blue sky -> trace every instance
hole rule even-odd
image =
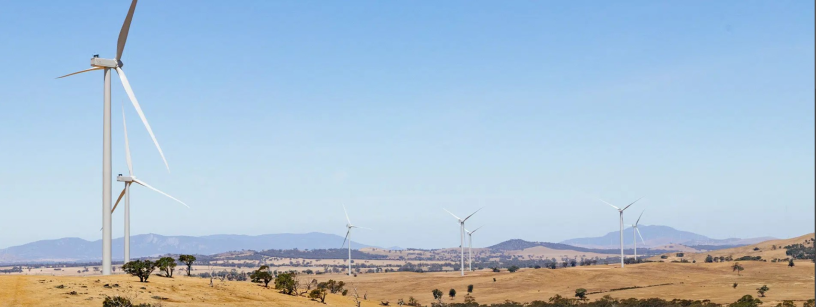
[[[168,173],[115,76],[113,80],[113,174],[126,173],[120,106],[125,103],[136,176],[190,204],[190,210],[148,190],[135,188],[132,197],[132,232],[178,235],[344,232],[343,204],[356,224],[376,229],[356,233],[355,240],[380,246],[441,247],[458,246],[457,223],[440,208],[464,214],[485,205],[469,226],[486,225],[473,242],[478,247],[513,238],[548,241],[599,235],[617,229],[617,214],[594,197],[621,204],[645,197],[628,211],[627,221],[646,208],[642,223],[666,225],[715,237],[797,236],[814,231],[814,3],[806,1],[559,1],[402,1],[319,2],[315,1],[144,1],[138,4],[123,60],[128,77],[167,157],[172,173]],[[4,109],[0,114],[0,248],[60,236],[100,239],[102,73],[94,72],[55,81],[56,76],[87,68],[90,56],[114,57],[116,39],[130,1],[0,1],[0,100]],[[114,237],[121,237],[121,211],[114,215]]]

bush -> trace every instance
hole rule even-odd
[[[711,255],[707,255],[707,257],[705,259],[705,263],[713,263],[714,261],[712,256]]]
[[[587,290],[583,288],[580,288],[575,290],[575,297],[577,297],[582,300],[585,300],[586,298]]]
[[[496,267],[491,268],[492,270],[492,272],[496,272],[496,273],[500,272],[500,269]]]
[[[309,294],[309,298],[316,301],[318,300],[322,303],[324,303],[327,292],[325,288],[320,288],[316,289],[313,289]]]
[[[289,295],[296,295],[297,287],[296,272],[290,272],[286,273],[279,273],[275,279],[275,289],[279,290],[283,293]]]
[[[514,265],[507,268],[507,270],[511,273],[513,273],[519,270],[520,268],[517,266]]]
[[[760,297],[765,297],[765,294],[770,288],[766,286],[768,285],[764,285],[761,287],[756,289]]]
[[[676,257],[684,257],[684,253],[676,253]]]
[[[452,289],[449,290],[449,295],[452,300],[456,295],[456,290],[452,288]]]
[[[267,265],[263,265],[257,270],[251,273],[250,276],[251,281],[255,283],[264,283],[264,287],[268,287],[269,282],[273,279],[273,275],[269,272],[269,268]]]
[[[467,291],[468,293],[472,293],[473,291],[473,287],[474,287],[472,284],[467,286]]]
[[[661,255],[660,258],[662,259],[666,259],[669,257],[666,255]]]
[[[435,300],[441,299],[443,295],[443,293],[442,291],[438,289],[434,289],[432,292],[433,296]]]
[[[745,295],[737,301],[733,303],[728,305],[728,307],[758,307],[760,303],[762,305],[762,301],[758,299],[754,299],[751,295]]]
[[[140,304],[134,305],[128,298],[117,296],[112,297],[106,297],[103,302],[102,306],[105,307],[152,307],[152,305],[143,303],[144,304]]]
[[[126,263],[122,266],[122,270],[127,273],[131,275],[136,276],[140,279],[140,282],[146,282],[151,274],[156,268],[156,264],[148,260],[140,261],[142,260],[137,260]]]

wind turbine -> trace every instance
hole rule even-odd
[[[601,201],[611,206],[617,210],[619,210],[618,211],[620,215],[620,237],[621,259],[621,268],[625,267],[624,266],[624,255],[623,234],[623,212],[629,207],[641,199],[639,197],[639,199],[631,203],[622,209],[619,208],[601,199],[598,199]]]
[[[461,251],[460,262],[461,275],[464,276],[464,239],[465,231],[464,224],[465,226],[465,221],[475,214],[483,208],[480,208],[471,214],[466,217],[467,218],[462,219],[457,216],[449,211],[443,208],[447,212],[453,216],[457,219],[460,225],[460,247]]]
[[[65,75],[57,78],[62,78],[73,75],[96,70],[103,70],[104,74],[103,93],[103,162],[103,189],[102,193],[103,199],[102,207],[103,219],[102,262],[102,275],[111,275],[111,244],[112,240],[111,221],[111,186],[112,182],[111,163],[111,68],[116,71],[129,98],[148,131],[169,172],[169,166],[147,120],[144,115],[122,68],[123,64],[121,60],[137,0],[132,0],[130,7],[118,37],[116,57],[112,59],[99,58],[96,54],[90,60],[91,68]]]
[[[348,264],[348,273],[350,277],[352,275],[351,266],[351,241],[350,237],[351,229],[353,228],[370,229],[368,228],[356,226],[351,223],[345,207],[343,205],[344,212],[346,216],[348,224],[346,225],[347,229],[347,233],[345,238],[342,246],[341,247],[345,245],[345,244],[347,240],[349,244],[348,247],[348,253],[349,257]]]
[[[633,231],[634,248],[634,252],[635,262],[637,262],[637,246],[635,234],[636,232],[639,237],[640,235],[641,240],[645,247],[645,239],[644,241],[640,232],[639,233],[638,225],[639,221],[642,216],[643,212],[645,212],[645,210],[643,210],[636,222],[636,223],[632,225]]]
[[[484,226],[480,226],[472,231],[467,231],[467,229],[465,229],[466,232],[469,238],[469,271],[472,271],[472,234]]]
[[[120,201],[124,198],[124,263],[130,262],[130,187],[133,182],[155,191],[176,201],[189,208],[185,203],[157,189],[138,179],[134,176],[133,171],[128,139],[124,107],[122,109],[124,133],[126,160],[129,172],[129,176],[122,176],[120,173],[116,180],[124,183],[124,187],[112,209],[111,214],[115,211]]]

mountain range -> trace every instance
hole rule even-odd
[[[269,234],[253,236],[243,235],[174,236],[152,234],[131,236],[131,258],[150,257],[167,254],[190,254],[209,255],[231,251],[281,249],[328,249],[339,248],[344,238],[337,235],[313,232],[302,234]],[[7,248],[0,250],[0,263],[51,262],[95,261],[100,260],[101,240],[89,241],[78,238],[62,238],[51,240],[44,240]],[[714,239],[690,232],[677,230],[667,226],[648,226],[644,225],[639,227],[646,244],[642,248],[657,248],[669,244],[720,246],[727,247],[757,243],[774,238],[728,239]],[[619,249],[619,233],[615,231],[603,236],[571,239],[559,243],[539,242],[530,242],[518,239],[508,240],[488,248],[499,250],[518,250],[536,246],[544,246],[552,249],[605,252],[600,250]],[[123,259],[123,238],[113,239],[113,260]],[[624,235],[624,242],[628,249],[632,242],[632,228],[626,228]],[[354,242],[352,249],[376,247]],[[398,250],[403,248],[394,246],[388,249]]]

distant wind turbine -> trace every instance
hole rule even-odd
[[[344,212],[346,216],[348,222],[346,226],[347,228],[347,233],[344,240],[343,245],[341,245],[341,247],[345,245],[346,241],[348,241],[348,253],[349,257],[348,264],[348,275],[350,276],[352,275],[351,264],[352,259],[351,256],[351,241],[350,237],[351,229],[353,228],[370,229],[368,228],[356,226],[351,223],[345,207],[343,205]]]
[[[467,231],[467,229],[465,229],[466,232],[469,238],[469,258],[468,256],[469,262],[469,271],[472,271],[472,234],[476,232],[478,230],[484,226],[480,226],[472,231]]]
[[[460,218],[454,214],[447,210],[443,208],[443,210],[447,212],[457,219],[460,225],[460,250],[461,248],[460,265],[461,275],[464,276],[464,249],[465,221],[483,208],[478,209],[474,212],[463,219]]]
[[[623,218],[623,212],[629,207],[641,199],[640,197],[639,199],[631,203],[622,209],[619,208],[601,199],[599,199],[600,201],[605,203],[611,206],[617,210],[618,210],[620,218],[620,240],[621,256],[620,261],[621,259],[621,268],[625,267],[624,266],[624,255],[623,234],[623,227],[624,223]]]
[[[644,210],[643,210],[636,222],[636,223],[632,225],[633,230],[634,250],[634,254],[635,262],[637,262],[637,244],[636,240],[635,233],[640,237],[643,244],[645,247],[645,239],[644,241],[640,232],[639,233],[638,225],[640,218],[641,220],[642,214],[646,211]]]

